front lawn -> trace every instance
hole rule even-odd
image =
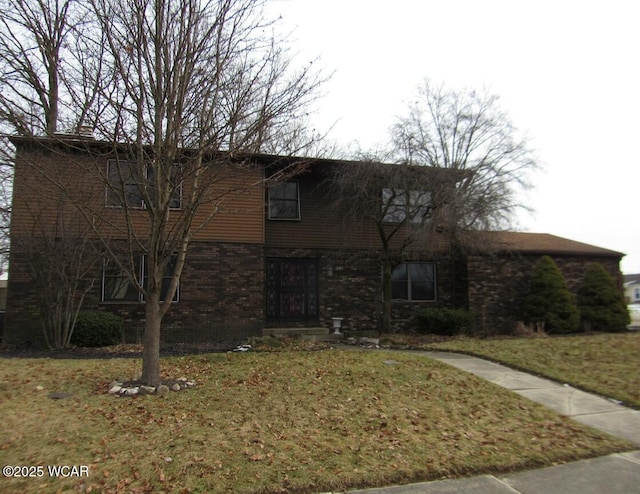
[[[422,348],[461,351],[482,356],[565,383],[590,391],[619,400],[636,407],[640,407],[640,332],[537,338],[505,339],[484,340],[476,339],[453,340],[439,343],[422,345]]]
[[[47,474],[25,479],[0,478],[0,492],[56,492],[68,489],[81,492],[122,493],[126,492],[309,493],[514,470],[541,466],[629,449],[631,445],[587,428],[483,380],[423,357],[395,352],[330,351],[223,354],[163,358],[163,372],[172,378],[185,377],[198,381],[195,389],[171,393],[165,397],[147,396],[120,398],[105,394],[112,379],[129,379],[141,369],[138,359],[0,359],[0,446],[3,465],[46,466],[51,465],[88,466],[89,477],[50,478]],[[73,395],[56,401],[48,396],[55,391]]]

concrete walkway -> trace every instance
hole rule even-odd
[[[640,450],[574,462],[558,466],[500,476],[486,475],[464,479],[445,480],[400,486],[352,491],[348,494],[438,494],[461,493],[494,494],[510,493],[535,494],[624,494],[640,493]],[[476,375],[550,408],[577,421],[615,436],[629,440],[640,448],[640,411],[631,410],[607,399],[578,390],[567,385],[560,384],[478,358],[465,355],[445,352],[417,352],[426,357],[435,359]]]

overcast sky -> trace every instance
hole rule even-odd
[[[632,0],[580,1],[564,0],[279,0],[272,8],[294,32],[295,47],[302,60],[319,57],[319,64],[328,72],[334,72],[313,121],[320,130],[334,126],[329,137],[346,147],[355,143],[364,150],[380,147],[394,118],[404,112],[413,97],[415,89],[426,77],[454,88],[488,88],[500,97],[500,104],[520,131],[526,134],[545,170],[532,177],[536,188],[522,199],[537,212],[519,217],[519,230],[554,234],[626,253],[621,266],[624,273],[640,273],[640,25],[640,2]]]

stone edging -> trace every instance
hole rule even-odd
[[[108,394],[118,396],[156,395],[161,396],[167,395],[171,391],[179,391],[192,388],[196,386],[195,381],[190,381],[185,378],[180,378],[174,381],[169,381],[156,387],[142,385],[142,384],[129,382],[125,383],[116,381],[113,381],[109,386]]]

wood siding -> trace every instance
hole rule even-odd
[[[383,245],[374,222],[355,222],[347,212],[341,211],[334,205],[329,187],[325,184],[323,175],[320,169],[295,178],[299,185],[300,203],[300,220],[270,220],[265,214],[265,243],[266,247],[283,248],[324,249],[350,249],[380,251]],[[448,251],[448,243],[443,235],[425,232],[424,236],[415,242],[408,250],[431,250],[435,252]],[[391,243],[391,249],[397,249],[403,238],[403,233],[399,231]]]
[[[126,238],[126,218],[124,208],[106,207],[106,188],[101,174],[106,173],[108,156],[94,157],[82,152],[71,152],[67,150],[19,149],[16,159],[13,197],[12,232],[13,237],[28,237],[34,235],[55,233],[63,225],[67,234],[86,229],[86,221],[79,212],[78,207],[85,211],[102,232],[113,239]],[[194,218],[195,233],[193,240],[251,243],[264,243],[263,171],[257,167],[244,167],[217,177],[211,191],[211,200],[202,204]],[[130,210],[134,230],[143,238],[147,230],[150,212],[144,209]],[[186,180],[183,189],[183,202],[188,198],[190,185]],[[178,220],[183,213],[179,210],[169,212]],[[224,191],[235,191],[222,198]]]

